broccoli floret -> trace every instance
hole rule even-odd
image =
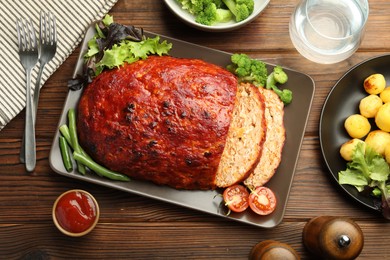
[[[232,54],[231,59],[232,63],[227,66],[227,69],[238,77],[239,82],[248,82],[253,84],[258,87],[265,87],[274,91],[286,105],[292,102],[292,91],[288,89],[284,89],[282,90],[277,87],[277,83],[282,84],[286,83],[288,79],[287,75],[281,66],[275,66],[273,70],[269,76],[267,70],[266,65],[263,61],[255,59],[251,59],[248,55],[244,54]]]
[[[254,8],[254,0],[222,0],[235,17],[235,20],[238,22],[242,21],[249,17],[253,12]]]
[[[290,104],[292,100],[293,97],[292,92],[291,90],[287,89],[280,90],[277,86],[273,85],[272,84],[271,88],[279,97],[283,102],[286,105]]]
[[[214,0],[211,2],[215,3],[216,7],[218,8],[222,8],[226,9],[226,7],[222,0]]]
[[[176,0],[181,4],[183,9],[187,10],[195,16],[195,22],[206,25],[214,25],[214,24],[227,22],[233,20],[234,17],[232,13],[225,5],[222,0]]]
[[[182,5],[182,9],[188,10],[190,13],[195,15],[204,10],[204,6],[205,2],[210,2],[210,0],[176,0]]]
[[[284,84],[286,83],[288,79],[288,75],[284,72],[281,66],[275,66],[274,69],[274,78],[277,83]]]
[[[267,77],[266,86],[267,89],[272,89],[279,97],[283,102],[286,105],[290,103],[291,103],[293,97],[292,92],[291,90],[287,89],[282,89],[284,90],[279,89],[276,85],[278,83],[283,84],[288,80],[287,75],[280,66],[275,66],[273,72]]]
[[[266,64],[260,60],[252,59],[246,54],[233,54],[231,57],[232,64],[228,65],[227,69],[239,77],[240,82],[249,82],[257,86],[263,86],[264,88],[266,82],[268,73],[267,71]]]
[[[197,16],[196,17],[195,21],[201,24],[207,25],[211,25],[230,21],[233,17],[232,13],[229,10],[225,9],[217,8],[217,4],[212,3],[208,5],[207,5],[203,11],[199,12]]]

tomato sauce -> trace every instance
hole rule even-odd
[[[80,191],[71,191],[64,194],[58,201],[55,208],[55,216],[60,226],[67,231],[73,233],[80,233],[85,231],[93,225],[97,217],[97,206],[94,201],[92,197],[87,193]]]

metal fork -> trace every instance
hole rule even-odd
[[[40,14],[40,28],[39,61],[40,65],[38,74],[35,86],[33,100],[33,105],[35,109],[33,115],[35,123],[38,107],[40,91],[40,86],[42,75],[44,68],[49,61],[52,60],[55,55],[57,47],[56,19],[54,15],[50,11],[46,13],[41,11]],[[25,161],[25,152],[24,147],[25,137],[24,135],[22,143],[20,154],[20,160],[23,164]]]
[[[36,117],[36,112],[38,107],[38,103],[40,90],[40,84],[43,70],[46,64],[51,60],[52,60],[55,55],[57,47],[56,19],[54,15],[51,12],[45,13],[41,11],[40,16],[40,45],[39,54],[40,52],[39,58],[40,66],[36,83],[34,91],[34,106],[36,110],[34,116],[34,120]]]
[[[31,83],[31,70],[36,64],[38,60],[38,51],[37,44],[34,27],[30,19],[19,18],[16,24],[18,39],[19,54],[21,63],[24,68],[26,72],[26,107],[25,130],[25,142],[24,146],[25,150],[26,167],[27,171],[32,171],[35,169],[36,161],[36,146],[35,135],[33,109],[31,90],[30,81]]]

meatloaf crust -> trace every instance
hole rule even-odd
[[[102,72],[84,91],[78,105],[78,132],[80,144],[94,160],[110,169],[126,174],[135,179],[149,180],[158,184],[167,185],[180,189],[215,189],[215,176],[223,152],[232,115],[238,83],[236,77],[221,67],[195,59],[152,56],[146,59],[116,69]]]

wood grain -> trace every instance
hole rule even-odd
[[[365,244],[359,259],[390,259],[390,235],[387,231],[390,226],[379,214],[363,207],[344,194],[338,187],[326,169],[321,154],[318,133],[319,118],[323,104],[330,90],[341,76],[353,66],[369,58],[388,53],[390,49],[390,36],[388,32],[390,21],[390,2],[383,0],[370,0],[370,15],[364,40],[357,53],[347,60],[334,65],[321,65],[312,63],[298,54],[289,39],[288,30],[289,18],[297,2],[293,0],[272,0],[264,12],[253,22],[240,30],[224,33],[214,33],[202,32],[186,26],[171,13],[162,1],[148,0],[139,1],[129,0],[120,0],[110,13],[117,22],[134,25],[153,32],[232,53],[242,52],[271,63],[278,64],[306,73],[315,81],[316,91],[284,219],[280,225],[271,229],[262,229],[146,198],[60,176],[51,170],[49,162],[50,149],[67,92],[66,81],[70,79],[79,53],[78,48],[52,76],[41,91],[37,125],[37,166],[35,172],[27,173],[19,160],[19,150],[24,127],[24,110],[0,132],[0,259],[60,259],[64,258],[95,259],[247,259],[250,249],[261,240],[271,239],[290,244],[303,259],[314,259],[303,246],[301,237],[304,225],[312,217],[322,215],[347,216],[355,220],[362,228],[365,238]],[[51,207],[58,194],[73,188],[81,188],[89,191],[95,195],[101,207],[101,218],[96,229],[86,237],[76,239],[63,236],[54,226],[51,217]]]

